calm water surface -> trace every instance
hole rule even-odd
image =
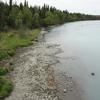
[[[61,44],[62,50],[63,48],[64,53],[60,54],[60,55],[62,58],[59,69],[61,70],[68,73],[76,80],[78,85],[82,88],[82,93],[84,96],[85,97],[84,100],[100,100],[100,21],[81,21],[79,22],[68,23],[61,26],[56,27],[50,30],[49,34],[47,34],[45,38],[46,40],[46,42],[54,43],[58,43]],[[95,76],[92,76],[91,74],[92,72],[95,73]]]

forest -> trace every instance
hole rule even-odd
[[[71,13],[66,10],[61,11],[61,10],[56,9],[55,7],[51,7],[48,5],[44,4],[44,6],[43,7],[37,6],[30,6],[28,5],[28,1],[25,0],[23,5],[23,3],[20,3],[18,6],[16,2],[14,3],[13,4],[13,0],[9,0],[9,3],[5,3],[2,1],[0,1],[0,31],[8,31],[10,29],[23,29],[27,28],[28,29],[32,29],[42,27],[48,27],[46,26],[61,24],[72,21],[89,20],[96,20],[100,19],[100,16],[96,16],[83,14],[77,13]]]

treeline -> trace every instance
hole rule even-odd
[[[44,6],[42,7],[36,6],[32,7],[31,5],[31,7],[29,6],[27,1],[25,0],[24,4],[22,3],[19,4],[21,5],[17,5],[17,3],[12,4],[12,0],[9,0],[9,4],[5,3],[1,1],[0,2],[0,31],[4,31],[10,29],[28,28],[32,29],[35,28],[43,26],[46,27],[50,25],[62,24],[63,23],[72,21],[87,20],[93,20],[100,19],[100,16],[96,16],[88,15],[77,13],[69,13],[67,10],[63,11],[59,10],[54,7],[49,7],[49,6],[44,4]]]

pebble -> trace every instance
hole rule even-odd
[[[65,93],[68,91],[65,89],[62,91]]]

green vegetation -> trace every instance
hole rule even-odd
[[[66,10],[62,11],[57,9],[54,7],[50,7],[47,5],[45,3],[43,7],[35,6],[34,7],[30,6],[29,8],[28,4],[29,3],[25,0],[24,4],[22,3],[19,4],[21,5],[14,4],[14,2],[12,3],[13,0],[9,0],[9,4],[5,3],[1,1],[0,2],[0,31],[5,31],[9,30],[9,28],[13,29],[17,29],[28,28],[30,29],[42,27],[48,27],[46,26],[61,24],[67,22],[73,21],[88,20],[96,20],[100,19],[100,16],[87,15],[78,13],[71,13]]]
[[[37,38],[40,32],[40,28],[43,27],[47,27],[51,25],[63,24],[63,23],[67,22],[85,20],[96,20],[100,19],[100,16],[87,15],[78,13],[70,13],[66,10],[62,11],[57,9],[54,7],[50,7],[47,5],[45,3],[43,7],[36,6],[32,7],[30,7],[28,6],[28,2],[25,0],[24,4],[20,3],[20,5],[18,5],[13,3],[12,4],[13,0],[9,0],[9,4],[5,3],[1,1],[0,2],[0,60],[2,60],[11,56],[15,54],[17,48],[20,47],[24,47],[29,45],[33,43],[31,42]],[[0,67],[0,100],[9,95],[13,88],[12,82],[7,78],[7,73],[9,73],[12,69],[11,67],[7,68],[3,67]]]
[[[9,71],[9,69],[5,67],[0,67],[0,100],[4,98],[10,94],[13,89],[13,86],[11,81],[7,78],[6,77],[6,76]]]
[[[32,40],[33,40],[37,38],[40,31],[39,29],[35,29],[33,30],[32,30],[28,31],[30,30],[26,31],[13,31],[5,33],[0,33],[0,60],[1,60],[8,57],[13,55],[14,53],[15,55],[16,48],[20,47],[24,47],[29,45],[32,44]]]
[[[7,96],[9,96],[10,92],[14,89],[13,88],[12,82],[7,79],[8,78],[2,77],[0,75],[0,100]]]
[[[32,44],[32,41],[37,39],[40,32],[40,29],[35,29],[33,30],[19,30],[17,31],[13,30],[15,31],[5,32],[1,32],[0,35],[0,60],[2,60],[9,57],[9,56],[13,56],[11,55],[15,54],[16,50],[16,48],[20,47],[24,47],[29,45]],[[0,67],[0,100],[4,98],[10,94],[13,89],[13,86],[11,81],[7,78],[6,77],[9,72],[13,70],[13,68],[9,67]]]
[[[0,76],[5,75],[9,72],[8,71],[7,68],[0,67]]]
[[[10,0],[9,3],[9,5],[0,1],[0,60],[6,59],[7,58],[15,54],[17,48],[20,47],[24,47],[29,45],[33,43],[31,42],[37,38],[40,32],[39,24],[37,20],[39,20],[36,18],[38,18],[36,14],[33,18],[33,15],[26,1],[25,2],[24,7],[23,4],[19,4],[21,5],[19,6],[15,4],[13,6],[12,0]],[[3,100],[7,95],[8,97],[13,89],[13,85],[9,78],[7,77],[9,72],[13,70],[11,67],[0,67],[0,100],[2,99]],[[36,27],[34,28],[32,27],[33,21],[35,21]],[[38,29],[35,28],[37,28],[38,26]],[[0,66],[2,66],[1,64]]]

